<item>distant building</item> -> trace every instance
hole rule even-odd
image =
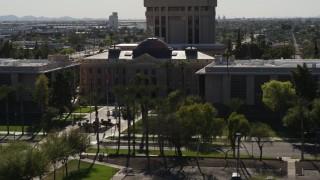
[[[66,70],[70,70],[77,74],[79,73],[79,64],[73,62],[69,60],[68,56],[49,56],[48,59],[44,59],[40,60],[38,59],[34,60],[30,59],[23,60],[11,59],[0,59],[0,86],[5,85],[9,86],[14,87],[19,84],[21,84],[31,89],[34,87],[35,82],[39,75],[44,74],[48,77],[49,81],[49,87],[52,83],[54,81],[57,74]],[[29,113],[38,113],[39,111],[31,99],[31,93],[26,91],[23,95],[24,112]],[[10,101],[9,108],[11,113],[17,110],[17,106],[15,101]],[[5,117],[1,115],[5,112],[5,102],[0,100],[0,116]]]
[[[14,86],[20,83],[33,88],[36,78],[41,74],[45,74],[49,79],[51,81],[55,80],[55,76],[58,72],[69,69],[77,72],[79,65],[78,63],[74,63],[70,61],[68,56],[49,56],[47,61],[47,59],[38,60],[40,59],[33,60],[31,59],[20,60],[14,59],[0,59],[0,86],[3,85]]]
[[[215,62],[203,68],[196,73],[199,77],[199,91],[201,96],[207,101],[217,104],[225,103],[232,98],[236,98],[243,99],[247,105],[262,105],[262,94],[261,85],[271,80],[287,81],[291,81],[291,70],[295,69],[299,63],[301,66],[304,62],[308,66],[313,75],[316,80],[319,80],[320,74],[320,60],[290,60],[292,59],[286,60],[281,59],[279,60],[238,60],[231,62],[229,62],[227,67],[227,62],[221,59],[217,59]]]
[[[114,29],[117,29],[119,24],[118,19],[118,13],[117,12],[113,12],[112,15],[109,16],[109,26]]]
[[[217,0],[144,0],[144,5],[146,8],[147,34],[148,37],[158,37],[164,41],[169,44],[211,44],[215,43],[215,31],[216,25],[215,18],[216,14]]]
[[[110,48],[108,52],[103,53],[88,57],[81,60],[80,71],[80,90],[85,96],[89,93],[91,87],[93,92],[103,93],[107,98],[107,87],[113,87],[118,85],[125,86],[134,85],[136,84],[135,80],[136,74],[141,74],[143,77],[143,84],[147,86],[150,85],[156,85],[162,87],[162,94],[166,94],[169,92],[180,89],[181,90],[188,94],[197,95],[199,92],[199,82],[195,74],[200,69],[214,61],[214,57],[205,54],[200,52],[195,48],[186,48],[182,50],[173,50],[170,46],[159,39],[155,38],[149,38],[135,46],[124,44],[120,46]],[[106,84],[106,77],[108,79],[109,85]],[[112,98],[112,93],[108,96]]]

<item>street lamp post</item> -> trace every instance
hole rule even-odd
[[[241,133],[236,133],[236,137],[238,138],[238,152],[237,167],[237,175],[240,179],[239,169],[240,161],[240,151],[239,150],[241,137]]]

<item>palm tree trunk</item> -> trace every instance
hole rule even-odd
[[[120,150],[121,136],[121,124],[120,109],[120,104],[118,104],[118,110],[116,112],[119,117],[117,118],[119,118],[118,121],[119,119],[118,124],[118,142],[117,153],[118,155]]]
[[[78,169],[78,173],[80,171],[80,167],[81,159],[81,154],[79,154]]]
[[[20,111],[21,115],[21,119],[22,131],[22,135],[24,135],[24,111],[23,102],[20,97],[20,109],[21,113]]]
[[[135,137],[135,103],[133,100],[133,124],[132,128],[133,138],[133,154],[135,157],[135,144],[136,146]]]
[[[99,124],[98,111],[97,104],[95,104],[95,117],[96,115],[95,119],[95,123],[96,131],[95,129],[96,133],[97,147],[97,152],[101,151],[100,150],[100,146],[99,133]]]
[[[304,157],[304,128],[303,117],[301,120],[301,133],[300,131],[301,135],[301,158],[303,161]]]
[[[68,176],[68,160],[66,160],[65,163],[66,177]]]
[[[54,171],[53,172],[54,176],[54,180],[56,180],[56,167],[54,167]]]
[[[7,128],[7,133],[9,136],[9,110],[8,99],[6,96],[6,114]]]
[[[130,119],[130,117],[127,122],[128,129],[127,127],[128,133],[128,149],[127,160],[126,165],[127,169],[129,167],[129,163],[131,152],[131,150],[130,137],[131,139],[130,134],[130,121],[131,123]]]

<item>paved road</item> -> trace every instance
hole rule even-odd
[[[300,52],[299,45],[296,40],[293,30],[292,31],[292,35],[295,51],[295,59],[301,59],[301,54],[300,56],[301,53]]]

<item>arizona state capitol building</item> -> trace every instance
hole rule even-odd
[[[145,77],[144,82],[145,85],[158,85],[163,87],[163,94],[179,89],[184,91],[191,95],[199,95],[207,101],[217,104],[221,104],[226,102],[232,98],[239,98],[245,100],[247,105],[257,105],[261,104],[262,94],[261,85],[272,79],[283,81],[289,81],[291,72],[299,64],[306,63],[317,80],[320,74],[319,68],[320,66],[319,60],[284,59],[274,60],[240,60],[228,62],[219,55],[223,53],[224,46],[214,44],[215,38],[215,9],[217,5],[217,0],[145,0],[144,5],[146,9],[147,33],[149,38],[139,44],[119,45],[113,47],[106,52],[82,59],[80,67],[80,91],[87,95],[92,85],[92,91],[97,92],[104,93],[106,98],[107,87],[104,81],[106,74],[110,80],[109,88],[116,85],[135,85],[134,77],[138,73]]]

